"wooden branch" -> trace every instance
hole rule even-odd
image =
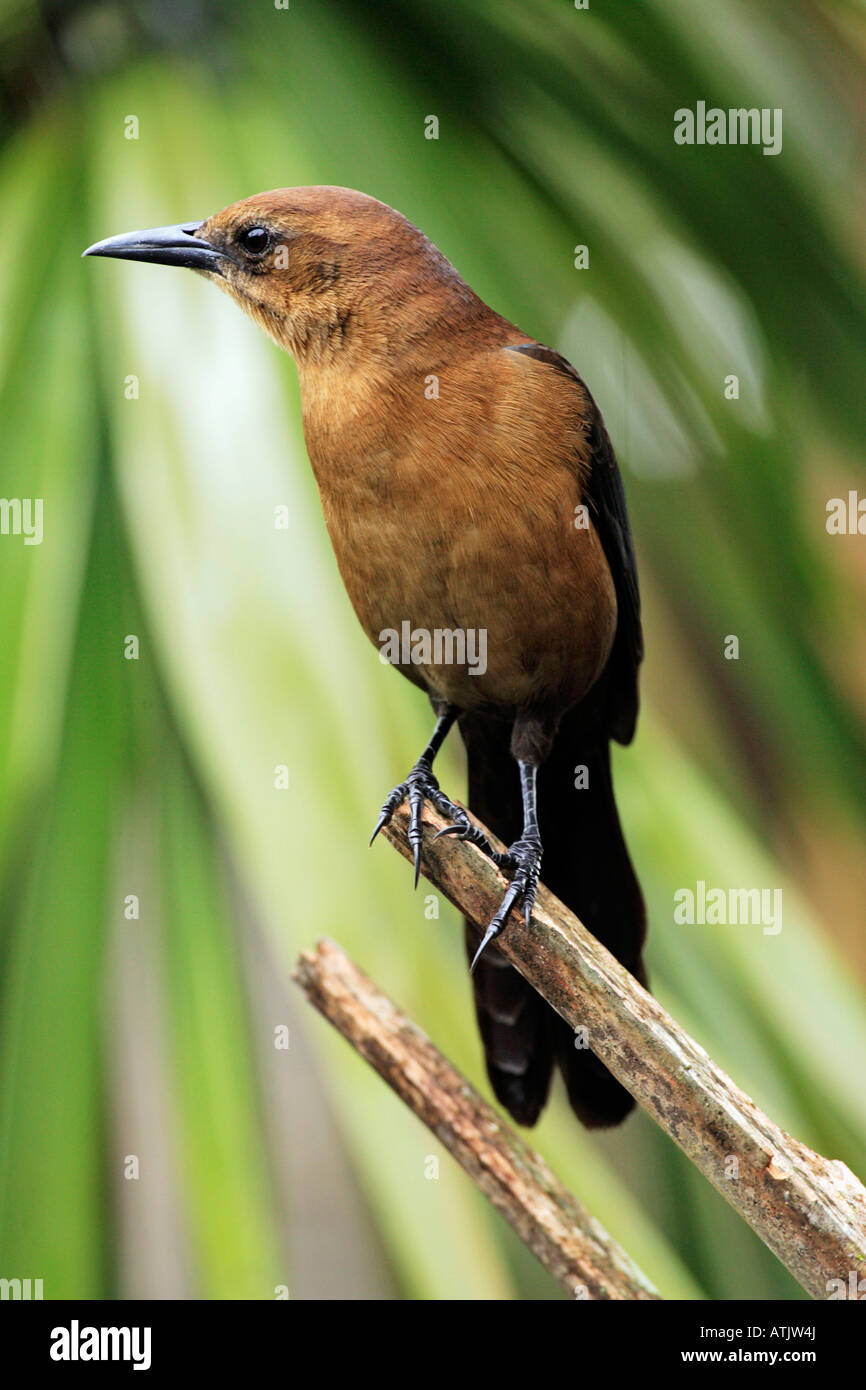
[[[540,887],[529,931],[515,912],[497,944],[504,955],[573,1028],[586,1028],[590,1047],[730,1203],[813,1297],[826,1300],[834,1279],[848,1287],[850,1271],[861,1271],[866,1254],[866,1189],[842,1162],[825,1159],[794,1139],[770,1120],[592,935],[544,886]],[[484,929],[501,900],[505,880],[490,860],[476,848],[447,836],[433,844],[432,835],[446,823],[438,813],[426,807],[423,874],[474,923]],[[404,856],[411,857],[407,839],[408,809],[404,803],[383,833]]]
[[[627,1255],[563,1186],[540,1158],[493,1110],[412,1022],[391,1003],[333,942],[319,942],[316,951],[301,954],[293,975],[316,1008],[336,1027],[448,1149],[541,1262],[572,1297],[593,1300],[651,1300],[660,1297]]]

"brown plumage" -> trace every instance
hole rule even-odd
[[[399,668],[429,695],[439,719],[431,744],[383,808],[377,831],[406,794],[410,799],[417,874],[425,797],[452,816],[454,831],[491,849],[462,809],[447,800],[432,773],[432,760],[452,723],[458,721],[469,755],[469,807],[512,848],[497,860],[514,881],[484,938],[468,926],[469,955],[476,956],[475,996],[492,1085],[500,1101],[522,1123],[533,1123],[546,1099],[554,1057],[559,1057],[573,1107],[587,1125],[616,1123],[631,1107],[630,1097],[590,1053],[574,1049],[569,1029],[505,962],[493,943],[515,905],[530,913],[543,853],[544,880],[635,973],[642,977],[643,903],[620,831],[609,771],[608,741],[630,741],[637,713],[637,670],[642,653],[636,572],[621,481],[600,415],[584,383],[562,357],[534,341],[485,305],[422,233],[387,205],[349,189],[321,187],[278,190],[236,203],[203,222],[114,238],[90,248],[90,253],[184,265],[203,271],[296,360],[300,380],[305,438],[341,575],[360,623],[377,647],[389,631],[486,633],[486,669],[426,655]],[[588,787],[575,788],[577,768],[588,769]]]

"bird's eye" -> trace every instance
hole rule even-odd
[[[245,228],[238,236],[238,240],[244,251],[250,255],[259,256],[267,251],[271,243],[271,234],[267,229],[259,226]]]

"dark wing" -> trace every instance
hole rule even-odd
[[[584,398],[588,414],[590,470],[585,489],[585,500],[591,511],[614,582],[618,605],[618,626],[606,673],[610,716],[609,733],[621,743],[629,743],[633,737],[638,711],[638,667],[644,656],[637,569],[622,480],[611,443],[601,413],[581,377],[565,358],[553,350],[533,341],[506,349],[522,353],[548,365],[572,379]]]

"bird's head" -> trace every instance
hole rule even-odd
[[[462,282],[444,257],[408,220],[382,202],[354,190],[323,186],[274,190],[234,203],[201,222],[192,222],[115,236],[90,246],[83,254],[187,267],[204,273],[229,294],[272,338],[303,364],[353,358],[357,346],[368,356],[386,343],[395,312],[412,297],[426,296]]]

